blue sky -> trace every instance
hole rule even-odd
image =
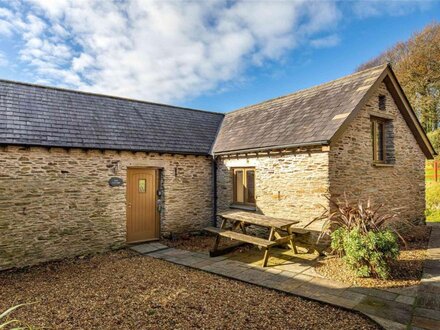
[[[353,72],[358,65],[378,54],[396,42],[405,40],[426,25],[440,19],[440,1],[271,1],[162,1],[130,0],[122,1],[98,0],[94,1],[54,0],[0,1],[0,78],[24,81],[147,100],[221,112],[231,110],[318,84]]]

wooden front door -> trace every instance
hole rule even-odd
[[[159,219],[156,204],[156,200],[158,185],[158,170],[152,169],[128,169],[127,174],[127,242],[136,242],[159,239]]]

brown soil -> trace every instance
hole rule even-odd
[[[400,255],[397,261],[391,264],[391,268],[390,279],[384,280],[376,277],[366,278],[361,278],[357,277],[352,270],[347,267],[341,258],[335,257],[328,257],[320,261],[316,267],[316,271],[322,275],[329,278],[357,286],[366,287],[383,288],[406,287],[416,285],[420,282],[423,269],[423,263],[426,257],[426,250],[429,238],[430,231],[428,227],[424,227],[421,229],[416,229],[417,231],[406,237],[408,247],[402,246]]]
[[[18,271],[8,271],[0,273],[0,311],[20,303],[35,303],[16,310],[12,316],[38,328],[59,329],[187,329],[193,328],[216,329],[287,329],[328,329],[332,328],[355,329],[378,329],[379,327],[361,315],[338,308],[269,290],[147,257],[143,257],[127,250],[123,250],[83,259],[74,259],[51,263]]]

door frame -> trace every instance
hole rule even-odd
[[[141,242],[156,241],[160,239],[161,229],[160,214],[157,203],[158,199],[158,192],[160,189],[160,182],[161,168],[157,167],[139,166],[129,166],[126,170],[126,184],[125,195],[126,205],[125,209],[126,213],[126,231],[125,240],[127,244],[136,244]],[[154,195],[155,217],[156,227],[155,238],[148,239],[135,241],[127,241],[128,235],[128,227],[127,229],[128,221],[128,192],[129,184],[128,186],[129,176],[129,170],[153,170],[155,178],[154,177],[155,184]]]

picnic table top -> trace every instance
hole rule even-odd
[[[241,221],[247,223],[270,228],[272,227],[276,228],[285,229],[291,226],[300,222],[300,221],[288,219],[276,218],[260,214],[238,210],[227,210],[229,211],[222,212],[218,214],[219,216],[229,220]]]

